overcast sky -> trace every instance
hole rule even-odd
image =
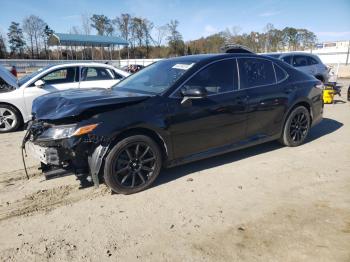
[[[305,28],[314,32],[318,37],[319,41],[336,40],[350,40],[350,0],[292,0],[288,1],[266,0],[242,0],[238,1],[230,0],[213,0],[137,0],[16,0],[12,1],[1,0],[0,31],[6,34],[11,21],[22,22],[23,18],[32,14],[39,16],[57,33],[68,33],[73,26],[81,26],[81,14],[104,14],[113,19],[122,13],[129,13],[135,16],[140,16],[150,19],[156,26],[165,24],[172,19],[177,19],[180,23],[179,29],[186,41],[209,35],[227,28],[237,27],[241,28],[240,33],[253,31],[262,31],[266,23],[272,23],[276,28],[281,29],[287,26],[299,28]]]

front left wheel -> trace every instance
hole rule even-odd
[[[16,131],[21,125],[22,121],[21,117],[19,113],[13,106],[5,104],[0,104],[0,133],[4,133]]]
[[[142,135],[135,135],[123,139],[116,144],[108,154],[105,162],[104,175],[104,181],[114,192],[124,194],[130,194],[139,192],[149,187],[159,175],[162,163],[162,158],[161,151],[157,143],[155,142],[149,137]]]

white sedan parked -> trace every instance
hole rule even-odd
[[[123,78],[128,76],[129,74],[110,65],[97,63],[70,63],[68,64],[61,64],[49,66],[22,78],[18,80],[5,68],[0,66],[0,133],[15,131],[24,123],[30,121],[31,115],[31,109],[33,100],[39,96],[52,92],[74,88],[90,88],[94,87],[105,88],[109,88],[117,83]]]

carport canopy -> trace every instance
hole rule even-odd
[[[70,34],[57,33],[53,33],[49,38],[48,41],[48,45],[53,46],[87,46],[110,47],[116,45],[126,46],[129,44],[125,40],[119,37],[111,36],[90,35]]]

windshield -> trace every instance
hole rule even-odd
[[[163,60],[155,63],[128,77],[113,87],[118,89],[118,91],[127,91],[136,92],[154,95],[160,94],[164,92],[169,88],[188,70],[195,64],[193,61],[167,60]]]
[[[44,70],[46,70],[54,65],[49,65],[51,66],[47,66],[43,68],[38,69],[37,71],[33,72],[32,73],[25,76],[24,76],[18,80],[18,86],[21,86],[28,81],[33,78]]]

